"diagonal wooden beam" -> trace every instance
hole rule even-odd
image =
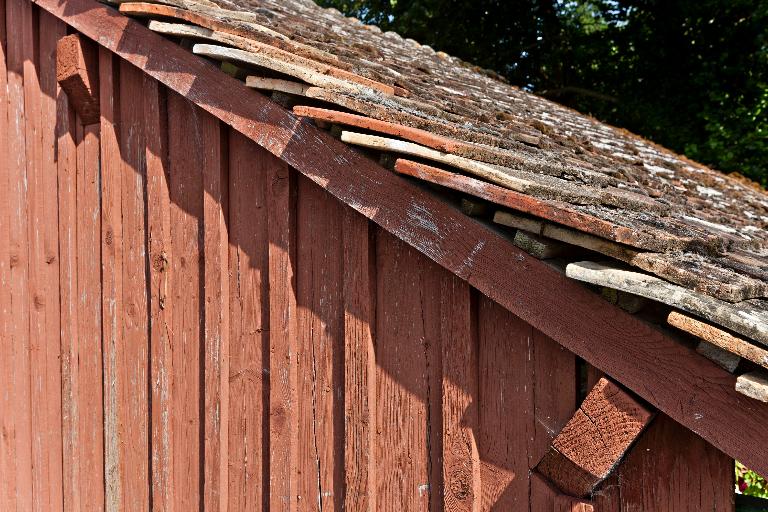
[[[610,475],[628,449],[654,417],[654,412],[606,378],[601,378],[590,392],[572,418],[552,442],[549,450],[536,467],[537,471],[551,481],[555,486],[566,494],[578,497],[589,497],[597,485]]]
[[[604,302],[600,297],[517,248],[501,236],[418,187],[389,172],[333,138],[310,125],[206,61],[95,0],[34,0],[35,4],[57,16],[77,30],[138,67],[277,156],[338,199],[466,281],[500,305],[602,371],[621,380],[622,384],[721,450],[762,474],[768,474],[768,452],[764,443],[743,441],[762,439],[768,419],[768,406],[735,393],[735,377],[638,319]]]

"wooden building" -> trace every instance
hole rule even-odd
[[[502,83],[464,62],[300,0],[183,0],[105,5],[92,0],[0,0],[0,109],[0,511],[461,511],[734,511],[734,458],[768,475],[767,410],[759,367],[766,368],[766,194],[626,134]],[[605,259],[628,265],[616,270]]]

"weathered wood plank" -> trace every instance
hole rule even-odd
[[[76,199],[77,167],[75,117],[74,109],[69,107],[67,97],[60,89],[57,94],[57,118],[55,126],[57,158],[58,204],[59,274],[61,313],[60,320],[62,412],[63,486],[63,509],[68,512],[82,510],[80,488],[83,477],[78,450],[79,412],[77,407],[78,375],[77,354],[78,328],[77,250],[77,203]]]
[[[651,276],[589,261],[568,264],[565,274],[570,278],[635,294],[684,310],[726,327],[768,346],[768,312],[756,309],[747,304],[731,304],[681,287]]]
[[[229,230],[230,302],[229,421],[228,460],[229,470],[228,487],[230,509],[237,512],[262,507],[267,508],[269,499],[268,480],[264,479],[265,470],[269,468],[268,429],[269,380],[264,376],[269,368],[269,274],[267,173],[271,158],[266,158],[262,149],[235,131],[229,133]]]
[[[717,327],[685,314],[675,311],[671,311],[667,318],[667,322],[671,325],[731,353],[735,354],[768,369],[768,351],[745,340],[729,333]]]
[[[433,132],[370,117],[362,116],[347,112],[300,105],[293,108],[295,114],[304,117],[309,117],[315,120],[364,129],[404,139],[439,151],[489,163],[494,163],[514,167],[523,165],[530,169],[547,170],[551,173],[562,172],[561,168],[556,170],[554,166],[549,166],[544,162],[522,155],[518,152],[506,151],[495,147],[467,142],[439,135]],[[515,138],[522,139],[534,145],[539,145],[539,140],[532,136],[521,133],[509,134]]]
[[[172,372],[170,376],[172,389],[171,437],[172,461],[173,510],[194,510],[202,506],[203,497],[200,493],[202,478],[201,450],[202,418],[201,345],[202,341],[200,315],[203,297],[202,292],[201,259],[203,255],[200,236],[203,213],[203,199],[202,174],[199,169],[204,145],[199,116],[194,105],[175,93],[169,93],[167,100],[168,118],[169,180],[171,227],[170,292],[167,300],[172,302],[171,321]]]
[[[733,373],[739,365],[741,361],[741,357],[737,355],[722,349],[715,345],[705,341],[700,341],[696,348],[697,352],[711,360],[730,373]]]
[[[36,205],[32,205],[36,225],[33,240],[35,247],[32,263],[37,269],[37,289],[33,290],[34,308],[42,323],[39,331],[38,351],[32,353],[32,366],[33,384],[32,388],[33,412],[37,411],[38,417],[32,420],[36,426],[33,442],[33,459],[38,460],[37,473],[34,483],[39,488],[36,510],[60,511],[63,505],[61,392],[59,271],[56,136],[54,129],[56,125],[57,92],[55,55],[57,39],[66,33],[66,24],[44,11],[39,13],[39,48],[38,65],[40,96],[39,140],[41,145],[41,164],[35,171]]]
[[[518,192],[474,178],[406,159],[397,159],[395,166],[396,172],[451,189],[467,193],[490,202],[527,214],[554,222],[613,241],[635,247],[643,247],[649,250],[685,249],[693,241],[670,237],[661,230],[638,230],[616,225],[610,222],[583,213],[574,209],[573,205],[560,201],[545,200]]]
[[[376,236],[377,283],[376,316],[377,406],[376,410],[377,510],[386,511],[415,510],[430,510],[442,501],[441,468],[430,471],[429,460],[437,460],[442,454],[442,417],[440,410],[440,271],[412,249],[385,232],[378,230]]]
[[[600,204],[641,211],[663,211],[662,207],[649,197],[622,191],[618,189],[594,188],[582,185],[578,187],[569,182],[554,177],[488,164],[459,156],[434,150],[428,147],[406,141],[354,132],[343,131],[341,137],[342,142],[376,150],[394,152],[399,154],[426,159],[452,166],[496,184],[517,192],[552,200],[571,201],[581,204]]]
[[[145,125],[145,147],[147,198],[147,249],[149,261],[149,330],[151,350],[150,362],[151,428],[151,493],[153,509],[166,511],[171,510],[174,499],[173,474],[173,433],[171,424],[174,404],[172,392],[173,352],[170,328],[172,324],[174,301],[170,300],[171,289],[170,263],[173,258],[170,204],[166,91],[153,78],[143,75],[142,111]]]
[[[377,408],[376,393],[376,367],[374,343],[376,276],[372,231],[368,220],[348,208],[344,208],[343,235],[344,259],[343,263],[344,331],[344,414],[346,419],[344,430],[344,509],[353,512],[372,512],[376,510],[376,480],[377,466],[375,458],[376,435],[375,412]]]
[[[614,376],[621,376],[622,382],[661,409],[759,472],[768,473],[768,466],[758,447],[741,442],[744,436],[761,436],[762,427],[768,420],[768,407],[747,411],[749,400],[736,393],[724,371],[630,315],[604,306],[594,294],[510,246],[504,239],[396,176],[392,176],[332,138],[296,118],[254,91],[243,90],[243,84],[137,23],[92,0],[70,0],[65,6],[53,0],[34,0],[38,5],[62,18],[78,30],[128,60],[145,68],[147,72],[281,158],[344,202],[460,277],[587,361]],[[730,426],[736,421],[743,427],[738,434]],[[687,368],[685,372],[674,371],[670,366]],[[663,364],[659,365],[659,354],[664,354]]]
[[[103,366],[102,351],[100,255],[101,243],[99,189],[100,157],[99,126],[94,124],[83,128],[80,119],[75,118],[77,127],[77,178],[76,235],[77,295],[73,299],[77,305],[77,327],[78,339],[70,358],[70,364],[76,366],[77,388],[75,395],[76,422],[75,459],[72,463],[79,466],[80,477],[76,484],[79,488],[81,510],[104,510],[104,426],[103,403]]]
[[[120,2],[120,11],[126,15],[147,17],[151,18],[156,17],[164,19],[178,19],[204,28],[214,33],[213,37],[225,38],[229,44],[246,42],[250,47],[251,41],[260,43],[300,56],[321,62],[329,63],[337,66],[350,67],[340,61],[337,56],[305,44],[297,42],[282,34],[254,21],[258,21],[258,17],[254,20],[253,13],[245,13],[241,11],[231,10],[227,11],[227,21],[221,21],[218,16],[222,13],[218,7],[213,9],[198,2],[191,3],[180,0],[174,0],[163,4],[136,2]],[[242,21],[242,16],[249,19]]]
[[[344,422],[343,409],[337,407],[344,390],[343,374],[344,318],[343,295],[337,292],[343,288],[343,215],[342,204],[304,177],[298,180],[296,259],[297,312],[299,377],[298,396],[298,494],[306,499],[317,499],[319,509],[337,509],[337,502],[343,501],[343,442]]]
[[[228,489],[229,377],[230,337],[229,322],[229,254],[227,220],[228,191],[229,187],[227,153],[228,148],[226,135],[218,119],[198,108],[200,128],[203,145],[200,165],[203,179],[203,286],[204,316],[203,363],[204,394],[203,445],[203,509],[213,511],[228,511]]]
[[[768,402],[768,374],[763,371],[756,371],[744,374],[738,377],[736,381],[736,391],[746,396],[762,402]]]
[[[533,330],[529,342],[532,346],[533,356],[533,373],[530,377],[534,390],[534,414],[531,418],[529,457],[530,468],[534,468],[547,452],[553,439],[562,430],[578,407],[577,366],[576,358],[573,354],[539,331]]]
[[[269,509],[290,512],[298,510],[298,477],[296,470],[298,459],[298,421],[297,400],[298,394],[297,341],[297,302],[295,285],[296,267],[296,174],[283,163],[265,151],[258,151],[260,164],[265,171],[268,212],[268,237],[269,247],[268,262],[269,296],[269,388],[269,479]]]
[[[11,410],[15,394],[11,393],[13,380],[13,344],[11,340],[12,324],[10,282],[10,241],[9,234],[11,218],[10,199],[10,158],[6,157],[9,153],[9,121],[8,117],[9,103],[7,83],[8,79],[6,61],[7,52],[6,29],[6,0],[1,0],[0,5],[0,155],[4,155],[0,160],[0,341],[0,406],[4,411]],[[0,483],[0,508],[9,510],[15,507],[15,461],[13,441],[9,435],[15,431],[15,415],[3,414],[0,418],[0,429],[8,434],[0,439],[0,474],[7,475]]]
[[[516,246],[522,249],[529,254],[539,259],[550,259],[571,251],[573,249],[567,245],[551,239],[523,230],[517,230],[514,237],[513,242]]]
[[[99,112],[100,104],[99,96],[100,90],[98,68],[99,55],[96,45],[79,34],[70,34],[59,39],[56,50],[56,78],[61,87],[68,96],[71,104],[85,125],[99,122],[100,116]]]
[[[262,90],[282,92],[282,93],[303,96],[306,92],[309,86],[305,84],[282,79],[270,78],[250,75],[246,77],[246,86],[256,89]]]
[[[533,363],[534,349],[532,342],[533,330],[529,325],[486,297],[478,294],[477,319],[479,354],[479,376],[480,410],[478,439],[480,456],[482,493],[481,510],[514,510],[523,509],[528,506],[529,443],[533,436],[534,388],[529,381],[533,374]]]
[[[531,474],[530,507],[531,512],[593,512],[594,507],[591,502],[563,494],[549,484],[546,480],[536,473]]]
[[[193,50],[224,61],[244,62],[280,72],[303,80],[318,86],[333,86],[352,91],[376,91],[390,96],[404,91],[400,88],[384,84],[325,63],[303,57],[293,52],[285,51],[275,46],[235,35],[198,26],[170,23],[152,20],[147,27],[152,30],[163,34],[200,40],[208,40],[236,47],[232,48],[217,45],[199,44],[197,50]],[[177,11],[167,6],[137,3],[123,3],[120,7],[121,12],[135,14],[144,11],[157,11],[176,14]]]
[[[603,377],[589,393],[567,425],[558,433],[545,457],[537,466],[537,471],[547,478],[567,495],[582,497],[589,497],[597,485],[606,478],[630,446],[652,419],[653,413],[619,387]]]
[[[114,107],[119,109],[117,132],[120,152],[119,165],[112,168],[120,180],[120,200],[122,268],[114,270],[123,274],[120,278],[122,297],[120,304],[123,309],[118,326],[118,342],[115,356],[117,381],[118,461],[120,484],[119,509],[148,510],[150,505],[149,496],[150,481],[149,468],[150,459],[149,438],[149,339],[147,301],[145,199],[146,175],[146,140],[144,131],[145,121],[142,108],[137,108],[137,101],[144,94],[142,72],[130,63],[119,61],[119,101]],[[118,158],[113,153],[110,158]]]
[[[479,406],[477,341],[473,327],[473,310],[470,301],[470,289],[468,285],[451,274],[442,272],[440,314],[440,331],[442,355],[442,466],[444,491],[443,506],[445,511],[479,511],[482,499],[480,458],[478,448]]]
[[[759,278],[729,267],[722,258],[709,258],[693,252],[675,253],[661,253],[645,252],[592,235],[538,219],[499,210],[494,216],[494,222],[504,225],[533,232],[552,239],[601,253],[651,273],[696,292],[729,302],[738,302],[752,298],[765,296],[768,291],[768,282]]]
[[[6,4],[6,29],[9,34],[19,34],[7,40],[8,134],[9,185],[8,206],[10,211],[9,234],[9,272],[10,306],[10,354],[11,388],[10,410],[14,411],[14,420],[10,432],[3,436],[8,444],[8,457],[12,459],[8,487],[13,507],[19,510],[32,510],[33,503],[32,436],[32,415],[30,397],[30,341],[29,238],[29,220],[27,187],[28,173],[28,158],[34,159],[34,153],[27,154],[27,149],[33,141],[26,143],[27,91],[24,81],[25,73],[30,73],[31,64],[25,66],[25,61],[34,61],[33,48],[36,31],[33,24],[32,7],[23,0],[9,0]]]
[[[119,423],[121,405],[118,387],[123,385],[117,366],[118,355],[123,337],[123,291],[122,287],[123,269],[122,210],[122,162],[117,131],[120,109],[118,92],[119,88],[119,64],[115,65],[112,53],[100,47],[98,54],[99,90],[100,114],[101,198],[102,310],[105,437],[104,470],[106,508],[110,511],[119,510],[122,500],[122,477]]]
[[[659,415],[632,448],[619,468],[621,510],[631,511],[658,512],[674,511],[691,512],[703,510],[733,512],[733,460],[703,440],[694,433],[671,420],[665,415]]]

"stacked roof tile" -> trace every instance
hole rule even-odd
[[[389,161],[397,172],[481,199],[503,212],[498,222],[585,248],[622,263],[627,268],[655,275],[683,295],[667,291],[667,303],[759,344],[768,343],[768,194],[745,180],[726,176],[662,148],[646,140],[504,83],[494,74],[392,32],[385,32],[305,0],[165,0],[160,3],[120,3],[121,13],[148,19],[151,30],[192,42],[192,52],[228,64],[228,69],[253,87],[268,91],[299,115],[334,130],[346,143],[393,156]],[[625,291],[644,295],[637,282]],[[569,273],[588,282],[587,271]],[[696,298],[693,306],[682,297],[687,293]],[[594,284],[606,285],[595,277]]]

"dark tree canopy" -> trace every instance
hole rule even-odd
[[[618,126],[624,127],[681,153],[726,172],[739,172],[764,185],[768,184],[768,0],[549,0],[316,0],[322,5],[332,7],[388,29],[507,76],[510,82]]]

